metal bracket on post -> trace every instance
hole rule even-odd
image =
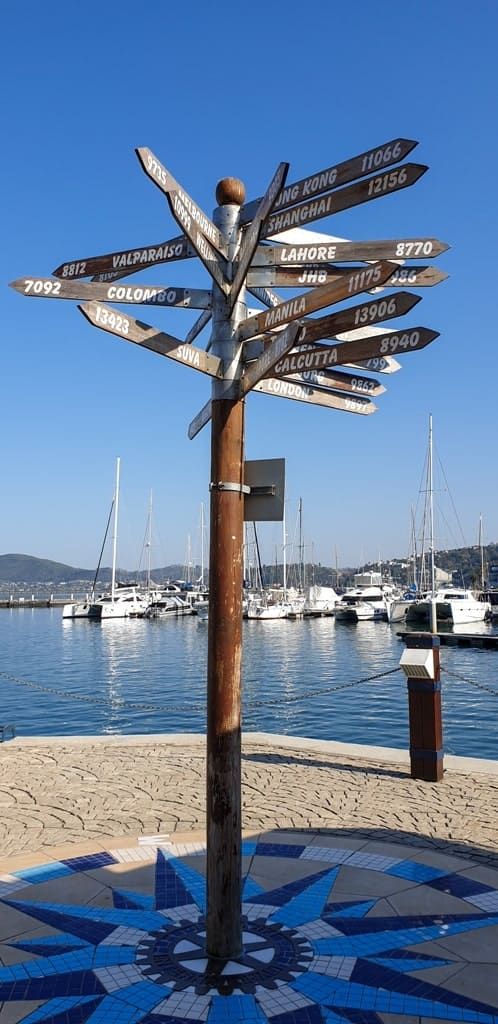
[[[251,493],[251,488],[246,485],[233,482],[225,482],[221,481],[216,483],[211,482],[209,485],[209,490],[212,491],[214,490],[220,492],[235,492],[245,494]]]

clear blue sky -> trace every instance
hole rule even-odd
[[[189,442],[186,426],[210,396],[209,378],[91,328],[71,302],[28,300],[6,287],[9,281],[28,274],[47,276],[63,261],[161,241],[180,233],[163,198],[140,167],[133,148],[148,145],[211,216],[217,179],[230,173],[244,179],[249,199],[261,195],[280,160],[290,161],[289,182],[399,136],[420,140],[408,160],[429,164],[430,171],[413,187],[310,226],[355,239],[436,236],[453,246],[435,264],[452,275],[443,285],[418,290],[424,299],[398,326],[429,326],[442,334],[430,348],[404,357],[400,373],[381,377],[387,389],[374,416],[364,418],[255,394],[246,403],[246,457],[287,459],[287,518],[293,532],[299,496],[303,499],[306,544],[317,562],[342,565],[407,553],[411,506],[417,501],[427,441],[428,415],[433,413],[435,441],[467,543],[476,543],[479,514],[483,515],[486,541],[498,540],[496,279],[497,70],[498,7],[493,0],[463,6],[448,0],[407,3],[302,4],[255,0],[250,4],[113,0],[80,4],[27,2],[5,7],[0,68],[3,101],[1,183],[3,238],[1,249],[2,315],[0,553],[21,552],[86,567],[95,566],[113,489],[115,457],[122,457],[120,564],[132,570],[140,560],[150,489],[154,505],[155,565],[185,559],[188,533],[198,557],[200,502],[208,503],[210,428]],[[206,272],[192,260],[141,274],[142,281],[209,288]],[[196,316],[192,312],[127,307],[139,317],[183,338]],[[270,558],[281,528],[271,524],[262,530],[264,553]],[[440,547],[461,544],[461,534],[436,537]]]

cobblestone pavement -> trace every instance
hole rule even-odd
[[[406,761],[379,759],[377,748],[361,748],[362,756],[331,749],[335,745],[276,736],[259,739],[248,734],[243,742],[243,827],[246,832],[274,829],[332,830],[343,835],[438,848],[498,867],[498,773],[448,769],[441,784],[432,784],[411,780]],[[186,734],[180,737],[89,739],[13,741],[0,745],[0,870],[6,870],[6,860],[68,844],[103,843],[110,838],[165,833],[170,835],[202,830],[205,824],[205,757],[203,740]]]

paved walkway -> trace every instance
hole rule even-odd
[[[451,1021],[498,1024],[498,764],[450,758],[442,784],[413,782],[402,752],[252,734],[244,739],[243,951],[228,961],[211,960],[205,953],[204,741],[193,736],[74,740],[18,740],[0,747],[0,1024],[202,1024],[412,1024]]]
[[[465,855],[471,847],[473,857],[486,862],[498,853],[498,763],[447,757],[445,779],[438,785],[411,780],[406,752],[261,734],[246,734],[243,745],[243,825],[245,829],[292,828],[333,829],[396,841],[421,842]],[[205,745],[203,737],[185,734],[178,736],[100,738],[20,739],[0,745],[0,868],[6,864],[1,858],[21,857],[65,845],[90,841],[98,844],[116,837],[161,833],[176,834],[205,828]]]

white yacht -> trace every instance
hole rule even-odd
[[[151,603],[152,596],[135,586],[117,587],[112,594],[103,595],[90,605],[89,614],[90,619],[104,620],[129,617],[137,617],[145,615]]]
[[[63,604],[62,617],[63,619],[90,618],[90,609],[94,598],[85,601]]]
[[[340,598],[334,588],[330,587],[313,584],[308,587],[305,598],[304,609],[304,614],[309,616],[318,615],[334,614],[336,605]]]
[[[407,591],[403,596],[392,596],[386,598],[386,606],[387,620],[391,623],[405,622],[409,609],[416,599],[416,592]]]
[[[249,619],[271,620],[303,617],[305,602],[304,596],[292,588],[284,590],[270,589],[255,597],[248,599],[245,617]]]
[[[346,591],[335,606],[335,616],[338,621],[359,621],[376,619],[385,621],[387,617],[386,601],[392,598],[396,592],[392,586],[382,582],[381,572],[366,572],[354,574],[354,586]]]
[[[437,621],[456,625],[483,621],[490,615],[491,607],[489,601],[479,600],[473,590],[453,587],[446,587],[436,591],[433,598],[428,596],[410,603],[406,613],[406,620],[408,624],[423,622],[430,622],[432,600],[435,602]]]

